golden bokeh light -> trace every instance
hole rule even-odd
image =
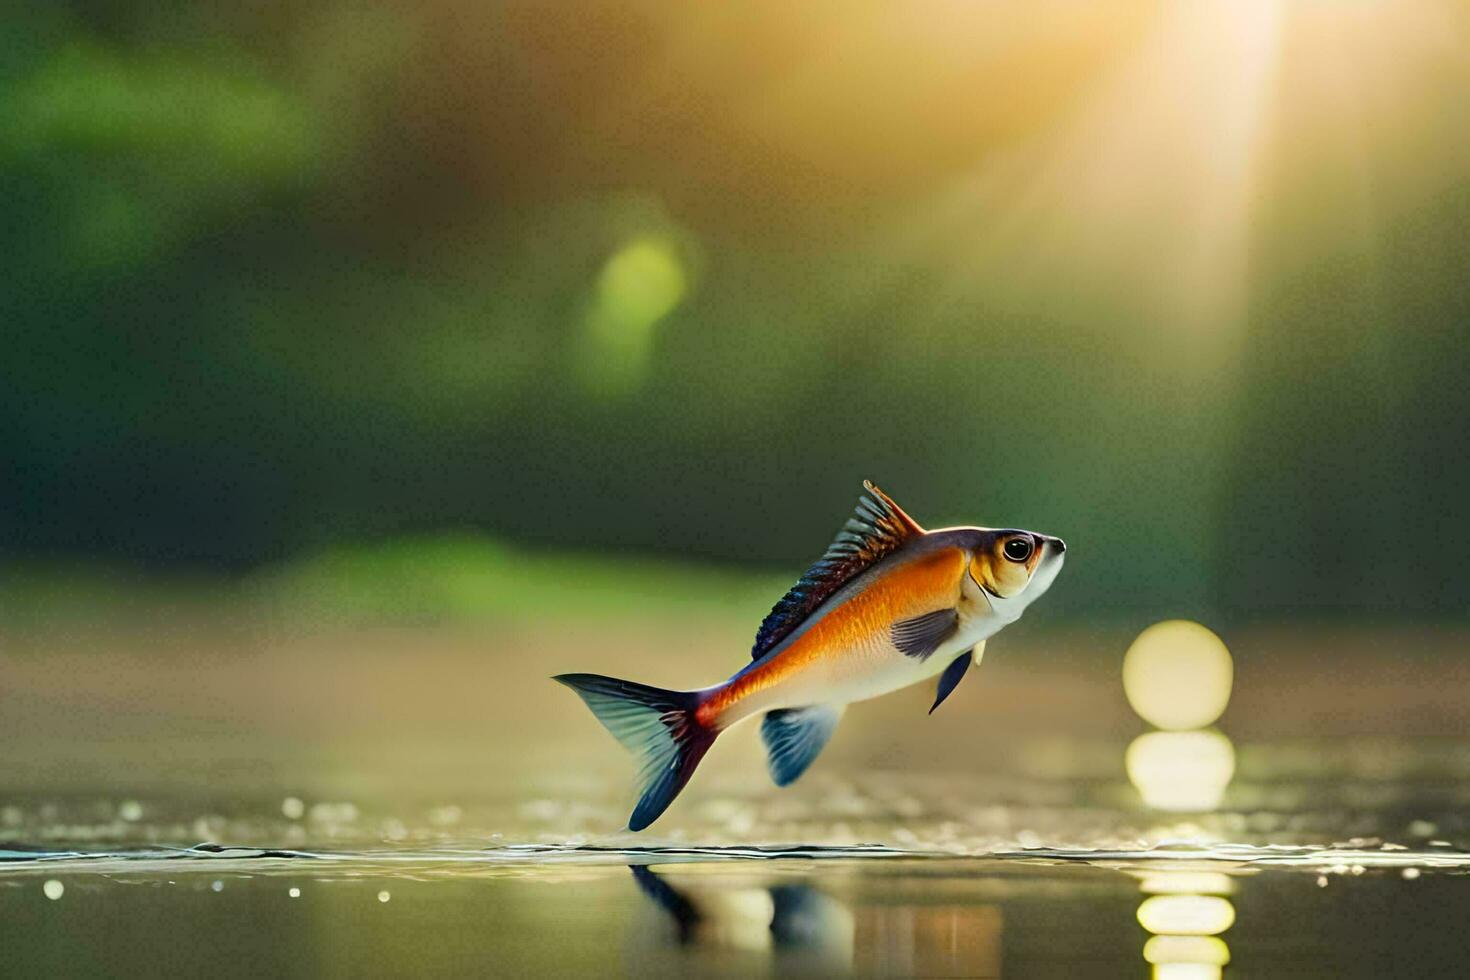
[[[1141,735],[1130,744],[1125,759],[1127,774],[1147,805],[1156,809],[1184,812],[1201,812],[1217,808],[1234,773],[1235,759],[1232,742],[1215,729],[1187,732],[1152,732]]]
[[[617,390],[635,387],[645,376],[653,350],[654,328],[681,303],[689,287],[688,277],[678,246],[666,237],[643,234],[628,241],[608,259],[598,276],[591,305],[586,316],[586,340],[581,373],[590,388]]]
[[[1127,651],[1123,667],[1123,679],[1126,696],[1134,709],[1142,718],[1161,729],[1179,731],[1204,727],[1214,723],[1224,711],[1230,697],[1233,679],[1233,667],[1230,653],[1218,636],[1200,624],[1182,620],[1169,620],[1150,626],[1140,634]]]
[[[596,315],[591,324],[593,328],[620,336],[645,333],[672,310],[683,297],[686,287],[685,274],[677,252],[669,242],[651,237],[634,239],[613,255],[604,266],[598,279]]]

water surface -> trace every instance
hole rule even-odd
[[[548,673],[625,664],[629,675],[673,683],[717,674],[721,656],[686,649],[687,628],[565,625],[549,640],[527,624],[334,628],[171,616],[145,622],[3,633],[5,761],[0,766],[0,914],[7,926],[6,972],[18,975],[536,975],[1269,976],[1458,976],[1470,950],[1462,923],[1470,907],[1470,734],[1462,729],[1465,672],[1455,635],[1260,634],[1236,642],[1237,694],[1218,726],[1163,753],[1154,769],[1124,766],[1130,744],[1148,729],[1129,709],[1103,648],[1127,646],[1108,634],[1021,636],[994,656],[931,718],[923,690],[853,707],[829,750],[803,781],[783,791],[769,785],[753,727],[723,735],[686,793],[648,833],[626,834],[632,764]],[[1188,756],[1194,744],[1225,748],[1234,762],[1207,804],[1171,812],[1144,803],[1150,791],[1176,801],[1209,760]],[[746,627],[709,618],[702,633],[715,648],[736,646]]]

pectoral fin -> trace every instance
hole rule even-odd
[[[841,705],[819,704],[798,708],[772,710],[765,715],[761,727],[761,736],[769,752],[768,767],[773,779],[778,786],[785,786],[796,780],[809,766],[831,738],[845,707]]]
[[[906,655],[921,660],[927,659],[947,640],[954,636],[958,623],[958,611],[953,608],[947,608],[895,623],[891,628],[891,635],[894,646]]]

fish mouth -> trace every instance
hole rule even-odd
[[[1037,599],[1048,590],[1055,581],[1065,563],[1065,545],[1058,545],[1048,559],[1039,565],[1036,573],[1028,585],[1028,590],[1037,589],[1036,595]]]

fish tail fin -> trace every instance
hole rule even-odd
[[[702,693],[672,691],[600,675],[582,673],[557,675],[553,679],[575,690],[602,724],[638,758],[640,797],[627,826],[632,831],[641,831],[660,816],[687,783],[719,732],[698,722],[695,712],[702,700]]]

